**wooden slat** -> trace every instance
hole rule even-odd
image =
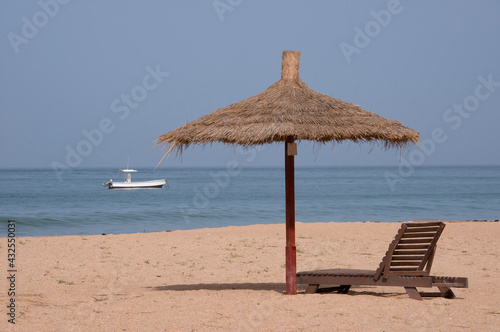
[[[393,261],[408,261],[406,260],[415,261],[420,261],[425,257],[421,255],[420,256],[414,255],[416,256],[403,256],[393,255],[392,260]]]
[[[442,224],[442,222],[427,222],[425,223],[405,223],[405,225],[409,228],[419,227],[436,226],[441,226]]]
[[[438,276],[434,276],[432,277],[433,285],[438,286],[445,285],[443,286],[453,287],[468,288],[468,278],[464,277],[456,277]]]
[[[421,273],[424,271],[418,271],[417,268],[392,268],[391,266],[390,271],[393,272],[406,272],[401,274],[408,275],[414,275],[416,274],[411,274],[411,272],[417,272]]]
[[[417,268],[420,264],[420,261],[416,262],[412,261],[403,261],[401,262],[391,262],[390,266],[417,266]]]
[[[423,243],[431,243],[433,239],[431,238],[427,238],[429,239],[401,239],[399,242],[399,244],[406,244]]]
[[[394,256],[401,255],[425,255],[426,251],[427,250],[395,250],[393,253]]]
[[[407,249],[428,249],[429,246],[427,245],[397,245],[396,248],[396,250]]]
[[[375,271],[369,270],[362,270],[342,269],[323,269],[325,270],[321,270],[303,271],[296,274],[302,276],[306,275],[313,276],[319,275],[330,276],[345,276],[354,275],[366,277],[372,277],[375,273]]]
[[[408,238],[434,238],[436,234],[437,233],[404,233],[402,237],[403,239]]]
[[[417,227],[413,228],[409,228],[406,232],[435,232],[440,228],[438,227]]]

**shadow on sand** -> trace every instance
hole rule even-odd
[[[225,290],[258,290],[256,291],[267,290],[274,291],[280,293],[285,293],[285,283],[214,283],[212,284],[180,284],[161,286],[154,287],[150,287],[151,289],[159,291],[183,291],[206,290],[212,290],[216,291]]]
[[[151,287],[147,288],[157,291],[187,291],[210,290],[214,291],[229,290],[244,290],[267,291],[274,291],[281,294],[285,294],[286,287],[284,283],[214,283],[210,284],[179,284]],[[328,295],[336,295],[340,296],[343,295],[352,296],[367,295],[387,298],[388,297],[393,297],[402,295],[402,293],[377,292],[366,290],[362,290],[366,287],[355,287],[355,290],[351,289],[348,294],[337,294],[336,292],[325,289],[320,289],[318,293]],[[301,285],[297,287],[298,294],[304,294],[305,289],[305,285]],[[371,289],[368,286],[367,289]]]

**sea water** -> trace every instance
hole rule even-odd
[[[196,168],[182,167],[157,170],[141,170],[133,176],[133,181],[167,178],[168,188],[158,189],[110,190],[100,184],[111,178],[121,182],[122,174],[113,169],[74,169],[61,182],[52,170],[26,169],[0,170],[0,222],[5,225],[5,232],[0,231],[0,236],[7,236],[7,220],[16,220],[16,236],[80,235],[132,233],[256,224],[284,223],[285,213],[284,168]],[[500,220],[500,166],[440,167],[420,167],[404,172],[396,167],[316,167],[295,169],[296,220],[303,222],[340,222],[371,221],[390,222],[416,220]]]

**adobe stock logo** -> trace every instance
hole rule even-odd
[[[95,149],[102,144],[106,136],[112,133],[116,128],[117,120],[107,117],[103,117],[99,122],[97,127],[89,130],[85,128],[80,132],[84,137],[75,146],[68,145],[65,147],[66,155],[64,162],[55,161],[50,164],[59,181],[63,181],[63,175],[67,172],[81,165],[85,157],[90,156]],[[131,88],[129,93],[122,93],[119,98],[115,98],[110,105],[110,109],[112,113],[116,113],[117,118],[121,121],[126,120],[130,115],[132,110],[137,109],[141,103],[146,99],[150,92],[158,88],[165,78],[170,74],[161,70],[160,65],[156,65],[156,67],[146,66],[146,73],[143,77],[141,83]]]
[[[213,7],[219,18],[221,22],[224,21],[224,16],[226,12],[231,12],[243,2],[243,0],[214,0],[212,3]]]
[[[462,101],[453,103],[453,106],[444,111],[442,117],[445,123],[450,125],[452,130],[458,130],[462,125],[464,120],[470,118],[475,112],[479,110],[482,103],[487,101],[500,87],[500,81],[494,81],[493,74],[481,75],[477,76],[477,83],[472,93],[464,97]],[[396,189],[396,185],[404,183],[405,178],[412,176],[415,172],[417,167],[423,165],[429,157],[433,155],[437,150],[438,145],[445,143],[449,137],[446,128],[437,127],[432,130],[431,136],[421,140],[417,147],[410,152],[408,160],[402,157],[397,172],[387,171],[383,174],[387,183],[393,193]]]
[[[194,196],[190,205],[184,204],[179,205],[178,207],[183,218],[186,224],[190,224],[191,221],[191,217],[197,217],[203,214],[202,211],[208,207],[212,199],[216,199],[222,191],[231,183],[232,179],[239,175],[243,170],[242,165],[236,160],[234,159],[227,162],[225,169],[217,172],[208,172],[210,179],[202,188],[194,188],[193,191]],[[247,149],[240,147],[237,149],[238,154],[246,156],[245,161],[249,163],[253,162],[257,156],[257,154],[263,150],[265,146],[257,146],[247,150]]]
[[[60,5],[67,5],[72,0],[38,0],[38,5],[41,9],[33,14],[30,19],[25,16],[21,17],[22,24],[20,34],[8,32],[7,37],[15,53],[19,53],[21,44],[26,44],[38,35],[40,29],[44,27],[59,13]]]
[[[387,4],[387,8],[377,11],[371,10],[370,15],[374,18],[365,24],[363,29],[357,26],[354,27],[355,34],[353,40],[353,45],[342,41],[339,46],[347,62],[351,63],[353,54],[360,54],[363,49],[369,46],[373,39],[379,36],[383,29],[387,28],[391,22],[393,17],[402,13],[403,7],[399,0],[389,0]]]

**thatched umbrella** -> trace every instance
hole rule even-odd
[[[336,99],[309,89],[306,84],[299,79],[299,66],[300,52],[292,51],[283,51],[281,79],[259,94],[217,110],[194,121],[188,123],[177,129],[161,135],[157,140],[157,145],[171,146],[166,155],[174,151],[180,153],[191,144],[201,145],[217,142],[241,145],[245,147],[267,143],[285,142],[285,180],[286,202],[286,294],[296,294],[295,208],[294,185],[294,156],[298,153],[295,141],[308,140],[324,143],[331,141],[338,142],[346,140],[357,142],[380,142],[385,148],[394,147],[402,147],[408,143],[419,141],[419,134],[396,121],[390,120],[364,110],[359,106]]]

